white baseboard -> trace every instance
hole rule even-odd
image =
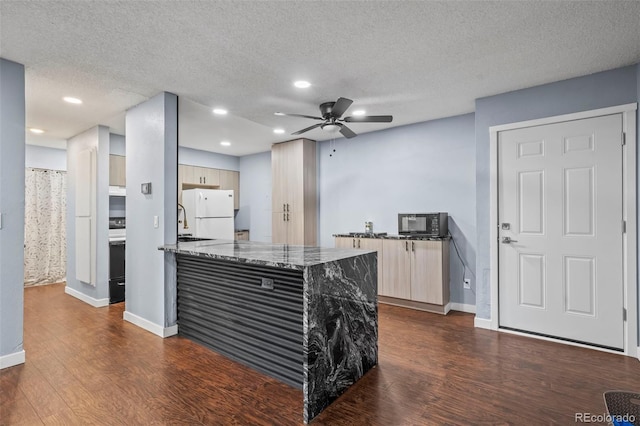
[[[481,328],[491,330],[492,328],[492,324],[491,319],[486,319],[475,317],[474,322],[474,327],[479,328]]]
[[[637,354],[636,352],[639,362],[640,360],[640,347],[637,348]]]
[[[74,297],[94,307],[104,307],[109,305],[109,298],[100,299],[96,299],[86,295],[66,285],[65,288],[65,293]]]
[[[452,302],[451,303],[451,310],[469,313],[475,314],[476,313],[476,309],[475,305]]]
[[[164,338],[172,336],[177,334],[178,330],[178,326],[174,325],[169,327],[164,327],[156,324],[141,317],[131,313],[132,312],[125,311],[123,315],[123,319],[135,325],[160,337]]]
[[[21,349],[21,351],[6,355],[0,357],[0,369],[8,368],[17,365],[25,363],[25,351]]]

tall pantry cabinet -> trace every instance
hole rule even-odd
[[[308,139],[300,139],[272,145],[272,243],[313,246],[317,245],[317,199],[316,176],[316,142]]]

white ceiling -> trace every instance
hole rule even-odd
[[[0,56],[26,65],[27,126],[46,129],[44,136],[28,135],[28,142],[62,147],[66,139],[97,124],[110,125],[115,133],[124,132],[124,111],[164,90],[198,103],[181,102],[180,144],[235,155],[266,151],[272,142],[293,138],[287,135],[273,135],[272,128],[283,127],[290,133],[316,123],[310,120],[272,115],[276,111],[318,115],[318,104],[343,96],[355,100],[353,108],[365,108],[368,114],[393,114],[393,124],[349,124],[358,133],[474,111],[473,99],[640,62],[640,1],[552,2],[527,1],[502,2],[244,1],[151,1],[51,1],[0,1]],[[297,78],[311,81],[312,88],[300,91],[291,85]],[[68,105],[60,99],[69,95],[84,99],[81,106]],[[212,116],[210,109],[221,105],[230,111],[226,117]],[[329,137],[319,129],[304,135],[320,141]],[[218,145],[222,138],[234,143],[227,148]]]

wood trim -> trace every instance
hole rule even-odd
[[[378,302],[381,303],[413,309],[418,310],[434,313],[445,315],[449,310],[449,304],[443,306],[420,302],[384,296],[378,296]]]
[[[78,299],[96,308],[105,307],[109,305],[109,298],[96,299],[78,291],[72,288],[67,285],[65,288],[65,293]]]

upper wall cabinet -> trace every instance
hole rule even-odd
[[[306,139],[301,139],[272,145],[272,242],[299,245],[317,245],[317,199],[316,176],[316,145],[314,141]]]
[[[126,157],[117,155],[109,155],[109,186],[126,186]]]
[[[217,169],[179,164],[178,169],[178,202],[182,203],[182,191],[186,189],[202,188],[209,189],[217,189],[234,190],[234,209],[239,209],[239,171],[234,171]]]

